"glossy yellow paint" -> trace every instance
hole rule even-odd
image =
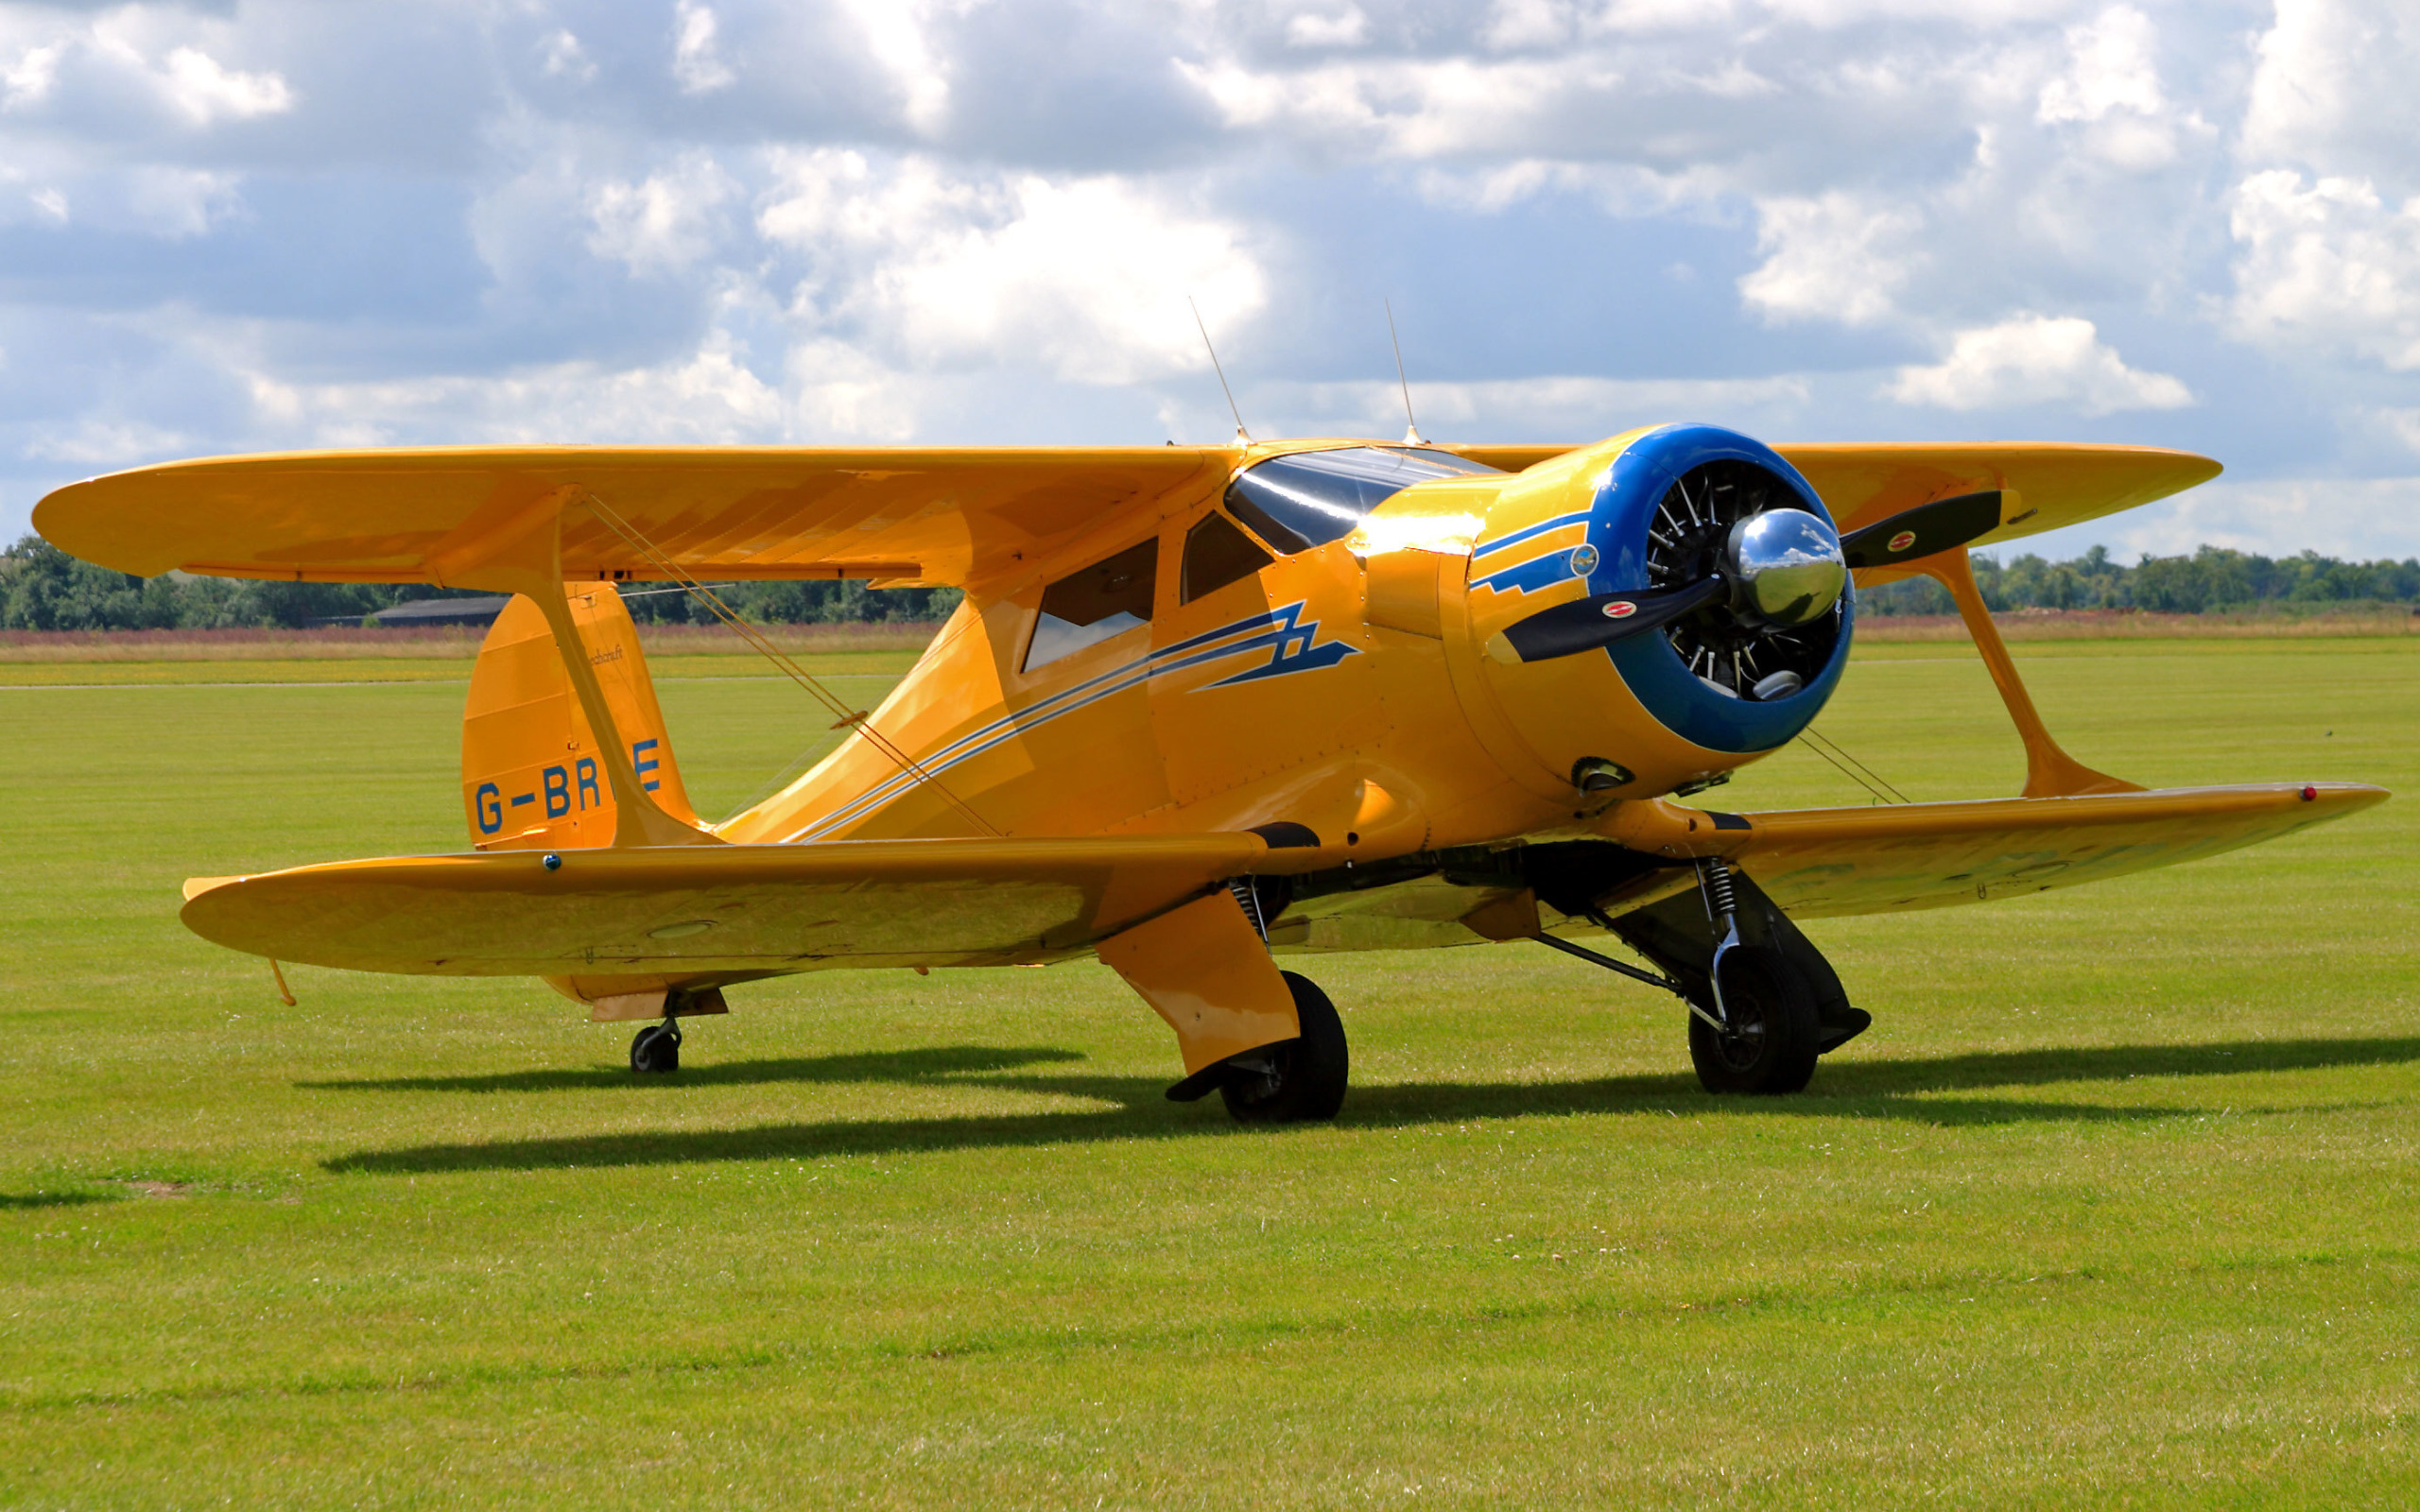
[[[489,631],[480,648],[467,698],[462,737],[462,797],[471,842],[478,850],[589,848],[613,844],[618,811],[599,745],[572,683],[546,618],[533,599],[515,595]],[[618,593],[608,585],[574,583],[564,589],[564,599],[634,771],[660,808],[684,824],[697,825],[633,624]]]
[[[310,964],[413,974],[573,976],[631,991],[646,982],[717,981],[829,967],[1011,965],[1043,963],[1088,953],[1094,944],[1244,874],[1305,868],[1305,852],[1271,850],[1258,835],[1227,833],[1134,837],[837,842],[823,845],[609,848],[552,852],[508,851],[340,862],[197,885],[182,917],[199,935],[234,949]]]
[[[1776,443],[1774,448],[1807,478],[1844,532],[1935,499],[1995,489],[2015,491],[2025,501],[2000,526],[1971,544],[1976,550],[2102,517],[2169,496],[2220,475],[2221,465],[2205,456],[2169,449],[2106,444],[2007,442],[1923,443]],[[1476,460],[1517,472],[1573,451],[1565,446],[1472,446],[1450,448]]]
[[[1163,495],[1223,479],[1229,448],[950,449],[477,447],[264,455],[168,463],[93,479],[57,490],[37,506],[35,527],[63,551],[146,576],[169,571],[312,581],[413,581],[520,590],[479,570],[493,540],[561,508],[562,579],[661,580],[662,571],[578,501],[598,499],[697,576],[718,579],[848,577],[967,585],[1047,550],[1106,514],[1146,507]]]
[[[1793,917],[1828,917],[1939,907],[2042,891],[2199,859],[2290,834],[2385,801],[2387,791],[2362,783],[2252,784],[2165,791],[2134,790],[2047,799],[2010,799],[1747,814],[1737,828],[1718,829],[1700,812],[1664,801],[1622,805],[1601,827],[1606,836],[1633,849],[1680,859],[1702,855],[1723,855],[1751,875]],[[1610,902],[1616,908],[1640,905],[1670,884],[1653,881]]]
[[[1290,990],[1235,897],[1224,890],[1193,901],[1100,942],[1096,953],[1151,1005],[1177,1036],[1184,1070],[1189,1076],[1258,1046],[1294,1039],[1301,1031]]]
[[[1551,911],[1489,859],[1523,843],[1591,838],[1662,861],[1597,903],[1630,908],[1685,883],[1688,857],[1729,855],[1788,909],[1811,915],[1936,906],[2096,878],[2256,842],[2380,800],[2377,788],[2264,786],[2143,794],[2067,761],[2041,726],[1986,615],[1974,627],[2030,751],[2029,799],[1720,817],[1665,799],[1756,758],[1696,745],[1658,723],[1604,655],[1508,662],[1484,648],[1515,619],[1587,593],[1577,576],[1528,591],[1474,579],[1472,557],[1512,538],[1567,552],[1605,468],[1645,430],[1579,448],[1457,448],[1516,472],[1440,478],[1397,492],[1344,538],[1291,554],[1264,540],[1266,567],[1185,600],[1184,550],[1239,470],[1314,440],[1245,447],[1018,451],[510,449],[285,456],[177,464],[72,486],[43,502],[36,523],[68,550],[128,571],[193,570],[337,580],[423,577],[521,593],[483,647],[465,719],[464,803],[480,854],[366,861],[188,884],[185,921],[221,944],[285,959],[387,971],[539,975],[615,1015],[717,984],[831,967],[1026,965],[1098,953],[1176,1028],[1189,1073],[1292,1028],[1291,998],[1225,885],[1252,875],[1307,879],[1267,935],[1270,952],[1450,945],[1596,927]],[[597,579],[661,576],[667,562],[700,577],[853,576],[964,585],[968,596],[917,665],[837,751],[784,791],[717,826],[690,811],[627,614]],[[2217,471],[2205,458],[2130,447],[1784,447],[1846,528],[1935,497],[1994,487],[2020,496],[1995,541],[2070,523],[2176,490]],[[1157,548],[1149,620],[1035,666],[1028,654],[1046,587],[1149,541]],[[1620,786],[1580,791],[1585,758],[1630,772]]]

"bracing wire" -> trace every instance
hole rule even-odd
[[[1877,802],[1891,802],[1887,796],[1850,768],[1813,743],[1805,741],[1802,736],[1802,743],[1806,745],[1807,748],[1833,766],[1853,782],[1864,789]]]
[[[1005,835],[947,788],[930,770],[875,729],[862,711],[852,711],[848,704],[780,649],[709,588],[682,570],[678,563],[635,527],[590,493],[580,500],[589,512],[648,563],[690,593],[744,641],[838,718],[834,729],[852,729],[902,771],[937,793],[981,831],[997,839]]]
[[[1835,742],[1809,728],[1798,737],[1810,749],[1871,794],[1877,801],[1906,803],[1913,800]]]
[[[1810,730],[1821,741],[1886,790],[1900,802],[1912,802],[1910,799],[1876,771],[1829,737]]]

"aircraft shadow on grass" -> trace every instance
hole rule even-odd
[[[37,1193],[0,1193],[0,1211],[18,1211],[78,1206],[121,1200],[124,1194],[86,1192]]]
[[[1063,1048],[955,1046],[890,1053],[759,1060],[685,1070],[675,1079],[638,1081],[619,1068],[302,1084],[324,1090],[415,1091],[664,1091],[702,1085],[891,1082],[908,1086],[980,1088],[1083,1098],[1115,1106],[1096,1110],[780,1124],[733,1129],[620,1133],[436,1144],[347,1154],[322,1162],[332,1172],[389,1173],[576,1168],[1028,1146],[1102,1140],[1246,1137],[1213,1101],[1179,1108],[1164,1101],[1162,1081],[1147,1077],[1024,1074],[1020,1068],[1080,1061],[1082,1055]],[[2209,1108],[1945,1096],[1940,1094],[2129,1078],[2222,1075],[2420,1062],[2420,1036],[2031,1050],[1826,1065],[1813,1093],[1789,1098],[1711,1100],[1687,1074],[1632,1076],[1537,1083],[1412,1083],[1356,1088],[1337,1123],[1344,1126],[1385,1127],[1574,1114],[1718,1114],[1729,1117],[1876,1117],[1947,1127],[2027,1122],[2151,1123],[2204,1116]]]

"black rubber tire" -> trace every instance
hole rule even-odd
[[[1814,994],[1798,971],[1779,953],[1765,949],[1742,950],[1725,963],[1725,1001],[1736,1032],[1722,1035],[1693,1013],[1687,1021],[1691,1059],[1703,1089],[1717,1095],[1785,1095],[1805,1090],[1815,1069],[1822,1035]]]
[[[1239,1073],[1220,1085],[1220,1094],[1232,1117],[1242,1124],[1284,1124],[1329,1121],[1339,1113],[1349,1083],[1349,1051],[1344,1029],[1332,1002],[1319,987],[1297,973],[1284,972],[1300,1020],[1301,1038],[1266,1048],[1272,1065],[1268,1074]]]
[[[679,1069],[679,1052],[680,1039],[678,1031],[664,1023],[651,1023],[638,1031],[631,1043],[630,1055],[631,1068],[635,1074],[656,1074],[675,1072]]]

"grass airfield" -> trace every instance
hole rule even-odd
[[[175,922],[179,880],[365,853],[457,849],[459,681],[241,686],[199,664],[149,687],[0,687],[0,744],[20,798],[0,875],[0,971],[9,1039],[0,1131],[0,1504],[14,1506],[1571,1505],[2410,1505],[2420,1490],[2420,639],[2038,643],[2018,649],[2047,718],[2081,759],[2155,786],[2256,778],[2374,780],[2404,796],[2337,826],[2194,867],[1971,908],[1810,925],[1876,1028],[1824,1064],[1802,1098],[1717,1103],[1689,1075],[1679,1012],[1651,993],[1531,946],[1314,959],[1353,1036],[1356,1089],[1335,1126],[1253,1132],[1159,1097],[1177,1071],[1167,1032],[1106,970],[837,973],[733,989],[732,1016],[694,1022],[678,1077],[636,1085],[623,1066],[630,1025],[592,1025],[541,986],[288,971],[300,1006],[280,1005],[264,963],[209,948]],[[2018,747],[1971,651],[1904,644],[1863,650],[1820,729],[1919,799],[2014,791]],[[700,810],[725,813],[827,736],[795,689],[666,663],[661,692]],[[1831,767],[1794,746],[1710,798],[1732,809],[1864,801]],[[887,671],[836,666],[871,698]]]

